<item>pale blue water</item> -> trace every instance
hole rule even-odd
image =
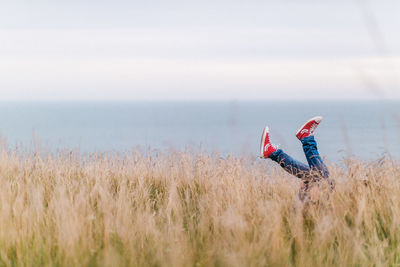
[[[0,134],[6,138],[9,146],[29,145],[33,135],[53,150],[68,148],[72,149],[79,148],[82,152],[109,151],[128,151],[136,148],[162,150],[172,148],[180,150],[187,148],[208,153],[218,151],[223,154],[232,153],[236,155],[247,154],[258,155],[260,136],[265,125],[270,125],[272,140],[279,144],[286,152],[304,161],[300,143],[293,135],[306,119],[315,115],[321,115],[325,118],[316,133],[320,153],[332,161],[338,162],[350,152],[360,159],[377,159],[385,154],[400,160],[400,102],[392,101],[375,101],[359,102],[351,101],[337,102],[331,101],[297,102],[153,102],[107,103],[82,102],[72,103],[0,103]]]

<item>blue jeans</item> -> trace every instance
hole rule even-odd
[[[317,180],[321,178],[328,179],[329,175],[328,169],[322,160],[320,156],[317,148],[317,144],[313,136],[309,136],[304,138],[301,140],[303,147],[304,152],[308,162],[308,165],[305,164],[294,159],[280,149],[275,152],[271,154],[269,158],[278,163],[289,173],[301,179],[306,183]]]

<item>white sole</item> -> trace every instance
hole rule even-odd
[[[318,121],[318,124],[322,121],[323,117],[321,116],[318,116],[314,117],[306,121],[299,129],[296,133],[295,135],[296,137],[305,126],[308,123],[313,120]]]
[[[269,127],[267,125],[264,129],[262,136],[260,147],[260,157],[263,158],[264,158],[264,153],[265,139],[266,135],[269,131]]]

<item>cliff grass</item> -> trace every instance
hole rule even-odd
[[[304,204],[297,199],[300,183],[271,162],[251,157],[242,157],[211,155],[169,151],[162,153],[92,154],[83,157],[78,153],[65,151],[56,154],[26,153],[1,149],[0,154],[0,266],[395,266],[400,264],[400,162],[388,160],[365,162],[345,160],[341,167],[329,165],[331,176],[336,182],[335,190],[331,192],[323,187],[315,187],[312,192],[314,203]]]

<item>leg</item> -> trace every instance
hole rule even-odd
[[[327,179],[329,177],[329,173],[327,168],[323,161],[322,160],[319,154],[316,141],[315,142],[314,136],[309,136],[301,139],[301,140],[303,147],[304,152],[311,170],[313,173],[314,171],[317,176]]]
[[[307,165],[294,159],[285,153],[280,149],[278,149],[269,156],[270,159],[276,162],[289,173],[301,179],[307,179],[308,175],[309,175],[310,169]]]

